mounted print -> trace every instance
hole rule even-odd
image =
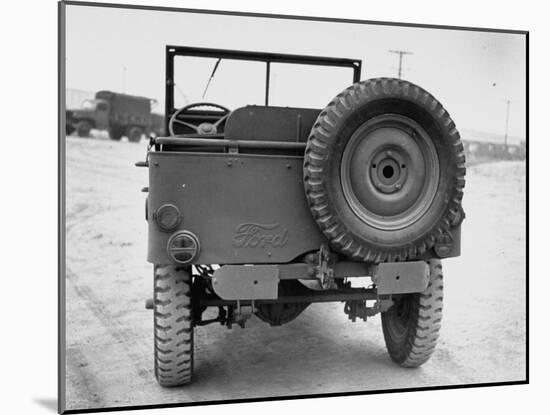
[[[527,239],[526,182],[527,143],[527,32],[237,13],[71,2],[60,2],[60,183],[62,222],[60,242],[60,412],[159,407],[471,386],[527,383]]]

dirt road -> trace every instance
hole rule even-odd
[[[147,184],[147,169],[133,167],[134,162],[145,158],[145,145],[67,137],[66,216],[67,409],[75,409],[308,394],[519,380],[525,379],[525,260],[525,165],[521,162],[502,162],[475,166],[468,170],[464,207],[468,217],[463,226],[463,256],[445,261],[445,301],[443,326],[439,343],[430,361],[420,369],[406,370],[393,365],[385,350],[379,316],[365,322],[349,323],[340,303],[311,305],[298,319],[282,327],[272,328],[257,319],[252,319],[245,330],[214,325],[196,329],[195,375],[193,384],[185,388],[163,389],[156,384],[152,369],[152,312],[144,309],[144,300],[152,295],[152,266],[146,262],[146,223],[144,219],[144,194],[139,190]]]

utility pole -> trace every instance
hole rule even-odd
[[[389,50],[390,53],[394,53],[399,55],[398,77],[400,80],[402,77],[402,65],[403,55],[412,55],[413,53],[408,51],[398,50]]]
[[[511,100],[507,98],[506,103],[506,118],[505,131],[504,140],[505,148],[507,149],[508,134],[509,120],[509,112]]]

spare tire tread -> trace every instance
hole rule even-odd
[[[353,259],[369,262],[402,261],[417,258],[433,247],[438,237],[449,231],[456,213],[460,209],[465,181],[465,160],[464,149],[454,122],[441,104],[429,93],[418,86],[403,80],[391,78],[376,78],[370,80],[358,82],[337,95],[320,113],[313,127],[306,146],[303,171],[306,196],[312,214],[323,233],[337,250]],[[337,215],[337,211],[330,198],[325,180],[326,161],[330,153],[333,142],[338,136],[335,130],[338,124],[347,113],[373,98],[389,96],[397,92],[425,110],[434,118],[438,119],[446,129],[446,137],[451,140],[455,170],[453,190],[444,215],[439,222],[423,237],[405,246],[397,248],[382,248],[359,240]]]

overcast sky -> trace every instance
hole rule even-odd
[[[397,55],[389,53],[390,49],[408,50],[414,54],[404,57],[403,77],[423,87],[436,96],[448,110],[460,129],[472,129],[497,134],[504,134],[507,99],[511,100],[509,127],[510,135],[525,137],[526,52],[524,35],[450,30],[409,28],[377,25],[302,21],[264,18],[121,9],[68,5],[66,17],[66,87],[94,91],[106,89],[151,97],[160,101],[161,112],[164,98],[164,48],[166,44],[354,58],[363,60],[362,79],[397,75]],[[273,104],[286,105],[299,105],[321,102],[317,107],[321,108],[351,82],[351,74],[342,81],[319,85],[320,72],[308,77],[302,72],[286,73],[278,75],[280,89],[275,88],[273,96],[281,101]],[[210,72],[197,70],[186,73],[201,78],[185,87],[182,79],[180,98],[185,94],[191,102],[201,96],[191,88],[202,91]],[[252,98],[251,91],[260,80],[239,71],[232,85],[245,85],[242,99]],[[230,69],[229,63],[222,62],[210,93],[223,90],[224,72]],[[302,85],[300,92],[296,91],[296,85]],[[286,85],[295,77],[294,85]]]

